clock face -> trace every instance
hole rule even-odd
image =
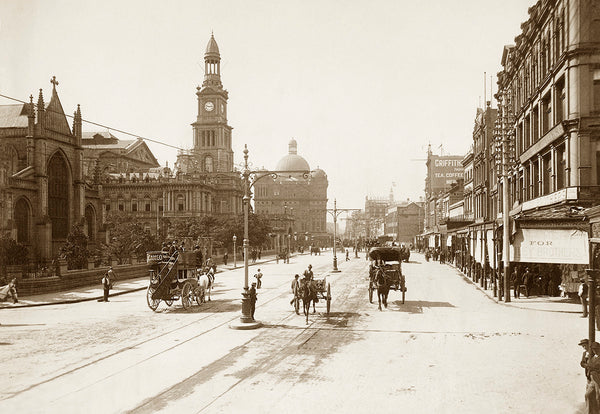
[[[207,101],[204,106],[206,111],[208,111],[209,112],[214,110],[214,103],[210,101]]]

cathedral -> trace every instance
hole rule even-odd
[[[72,225],[80,223],[93,241],[98,235],[97,229],[101,228],[102,208],[99,188],[88,182],[83,169],[84,157],[81,110],[78,106],[74,114],[72,128],[68,122],[57,93],[58,81],[52,77],[52,91],[50,99],[46,104],[41,88],[35,105],[31,95],[29,103],[0,106],[0,231],[28,247],[32,259],[46,260],[56,256],[60,247],[64,243]]]
[[[203,83],[196,90],[198,114],[192,125],[193,147],[189,150],[180,150],[173,168],[161,167],[143,139],[120,140],[109,132],[83,132],[81,110],[77,107],[70,127],[57,94],[58,81],[52,77],[52,96],[46,104],[41,88],[36,105],[31,97],[30,102],[11,105],[0,105],[0,231],[28,247],[32,260],[48,260],[56,258],[72,226],[76,224],[82,225],[92,244],[106,241],[108,236],[103,230],[106,217],[111,211],[127,212],[141,220],[146,229],[154,233],[161,231],[159,218],[196,217],[207,215],[236,215],[242,212],[243,187],[239,172],[234,169],[231,128],[227,122],[228,93],[221,83],[219,47],[212,35],[205,51],[205,73]]]

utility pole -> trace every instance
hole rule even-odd
[[[361,209],[338,209],[336,199],[334,199],[334,209],[327,209],[327,212],[332,215],[334,223],[334,232],[333,255],[333,272],[339,272],[337,265],[337,256],[336,252],[337,248],[337,217],[341,214],[345,212],[356,211],[361,211]]]

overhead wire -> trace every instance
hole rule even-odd
[[[104,128],[108,130],[117,132],[147,141],[180,150],[186,150],[180,147],[169,144],[153,139],[145,137],[116,128],[105,125],[88,120],[82,118],[82,122]],[[0,94],[0,98],[1,97],[18,102],[26,104],[31,104],[31,102],[24,101],[13,97],[2,94]],[[75,116],[64,113],[62,115],[73,119]],[[34,103],[32,104],[37,108],[38,104]],[[62,114],[56,111],[50,111],[54,113]]]

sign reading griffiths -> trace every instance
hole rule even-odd
[[[447,190],[451,187],[454,182],[464,178],[464,168],[462,165],[463,156],[441,156],[429,154],[427,162],[428,176],[428,189],[431,194],[433,194]]]

